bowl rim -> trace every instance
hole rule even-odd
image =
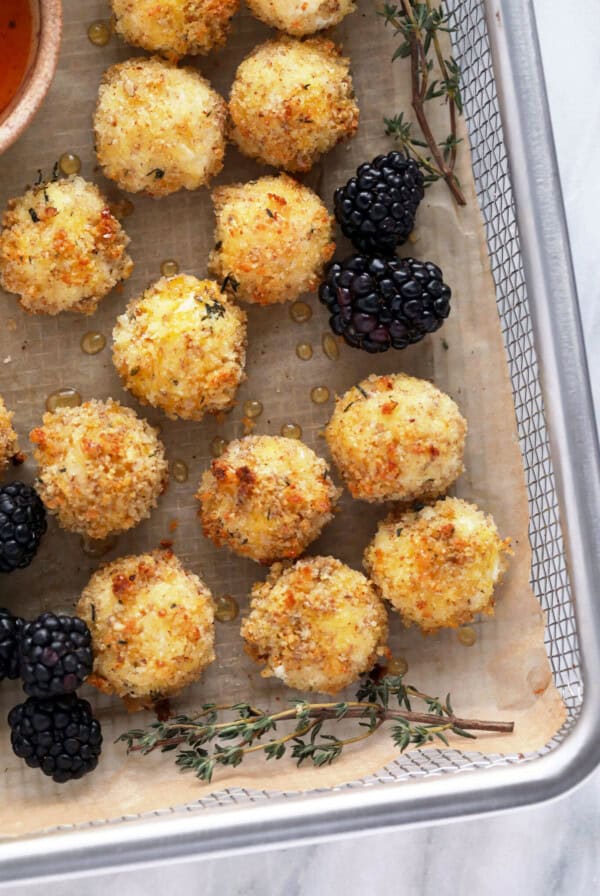
[[[62,0],[37,0],[39,11],[39,22],[38,33],[33,38],[37,43],[34,60],[14,100],[14,107],[0,124],[0,154],[8,149],[28,127],[39,110],[46,96],[56,72],[61,43],[63,18],[62,17]]]

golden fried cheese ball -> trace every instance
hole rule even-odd
[[[178,67],[157,57],[131,59],[107,69],[100,86],[94,124],[98,161],[105,175],[129,192],[144,192],[156,198],[184,188],[192,191],[206,184],[222,169],[225,147],[226,103],[195,69]]]
[[[201,508],[199,512],[204,534],[219,547],[226,545],[237,554],[267,565],[278,559],[298,557],[318,536],[325,524],[330,521],[340,492],[330,480],[328,464],[301,441],[277,436],[248,436],[230,443],[220,457],[212,461],[210,468],[204,472],[197,495]]]
[[[296,300],[302,293],[316,289],[325,265],[331,258],[335,250],[333,239],[333,220],[322,201],[312,190],[284,174],[278,177],[264,177],[254,182],[218,187],[213,193],[216,216],[215,247],[209,259],[209,271],[222,280],[233,277],[236,298],[250,303],[269,304]]]
[[[415,512],[407,512],[380,522],[377,533],[363,556],[365,568],[382,595],[398,610],[406,625],[416,624],[426,633],[471,622],[477,613],[493,614],[493,591],[507,567],[507,557],[510,552],[509,539],[502,540],[491,516],[484,514],[474,505],[458,498],[446,498]]]
[[[151,707],[160,700],[174,695],[199,678],[202,672],[214,659],[214,614],[212,596],[206,585],[195,575],[185,570],[177,557],[168,551],[155,551],[151,553],[117,559],[95,572],[82,594],[76,612],[87,624],[91,632],[94,661],[93,673],[87,681],[106,693],[114,693],[123,698],[131,709]]]
[[[332,456],[353,497],[371,502],[390,501],[406,501],[436,497],[445,492],[463,471],[463,452],[467,425],[454,401],[429,382],[403,374],[370,376],[338,398],[325,434]]]
[[[354,95],[348,60],[341,56],[335,44],[321,37],[301,41],[285,36],[280,36],[255,48],[238,67],[230,98],[229,109],[232,122],[230,136],[243,153],[264,163],[292,171],[308,171],[322,154],[332,149],[339,141],[353,136],[358,126],[359,111]]]
[[[77,176],[67,178],[33,186],[21,197],[10,200],[2,219],[3,229],[0,235],[0,286],[7,291],[19,295],[22,307],[29,312],[55,315],[64,310],[92,314],[100,301],[121,280],[129,277],[134,265],[126,251],[130,239],[112,214],[107,201],[97,186]]]
[[[249,9],[259,20],[276,29],[296,37],[307,35],[337,25],[356,8],[353,0],[247,0]]]
[[[266,665],[263,677],[275,676],[291,687],[304,691],[315,691],[334,694],[351,684],[372,667],[378,655],[385,654],[388,629],[386,611],[373,586],[364,576],[333,557],[302,558],[289,569],[275,563],[266,582],[255,584],[252,590],[250,615],[242,622],[241,633],[246,642],[246,651],[257,663]]]
[[[14,414],[7,409],[2,396],[0,396],[0,476],[14,457],[18,454],[19,450],[17,435],[12,425],[12,419]]]
[[[225,43],[230,29],[230,23],[239,6],[239,0],[111,0],[116,32],[130,44],[174,59],[186,55],[205,54]]]
[[[143,404],[149,404],[162,410],[173,419],[201,420],[205,413],[217,413],[228,409],[232,406],[237,388],[245,376],[246,314],[225,296],[216,282],[182,274],[172,277],[162,277],[140,297],[132,300],[124,313],[118,318],[113,334],[113,360],[126,388]]]
[[[30,432],[30,440],[35,446],[34,455],[39,467],[37,489],[47,509],[56,515],[61,527],[94,539],[102,539],[111,534],[130,529],[150,514],[168,481],[168,468],[163,446],[153,428],[130,409],[111,399],[104,401],[90,400],[78,407],[62,408],[53,413],[44,414],[43,425]]]

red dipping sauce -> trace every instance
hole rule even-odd
[[[30,57],[33,27],[30,4],[30,0],[0,0],[0,115],[4,112],[17,93],[26,73]]]

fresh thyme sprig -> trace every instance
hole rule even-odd
[[[353,702],[311,703],[300,700],[292,701],[291,707],[272,714],[245,702],[229,705],[205,704],[199,712],[153,723],[144,729],[133,729],[121,735],[116,742],[126,742],[128,752],[177,751],[175,762],[180,769],[192,771],[203,781],[210,782],[217,765],[236,767],[251,753],[262,752],[267,760],[280,759],[289,751],[298,766],[308,760],[318,767],[329,765],[338,758],[346,746],[369,738],[386,722],[392,722],[391,737],[402,753],[411,745],[419,747],[438,739],[448,746],[447,733],[474,739],[473,731],[490,731],[510,734],[514,729],[514,722],[484,721],[457,717],[453,711],[449,694],[443,702],[403,683],[403,676],[379,676],[374,671],[362,683]],[[331,731],[342,719],[356,719],[363,731],[351,737],[339,738]],[[286,734],[266,741],[261,740],[283,722],[293,723],[293,729]],[[411,702],[415,698],[425,704],[426,712],[413,711]]]
[[[378,13],[402,40],[393,55],[392,60],[411,57],[412,104],[423,139],[413,135],[413,123],[406,120],[403,113],[384,119],[387,134],[393,136],[405,153],[415,159],[424,170],[426,185],[443,178],[459,206],[467,204],[455,171],[458,145],[462,142],[457,135],[457,116],[462,113],[462,102],[460,90],[460,69],[455,59],[444,55],[439,37],[441,32],[452,33],[449,17],[442,3],[435,8],[431,1],[401,0],[397,3],[385,3]],[[427,101],[444,98],[449,112],[450,134],[440,143],[434,135],[428,120],[425,108]]]

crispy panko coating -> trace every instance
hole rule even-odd
[[[157,57],[131,59],[113,66],[106,71],[100,86],[94,122],[97,157],[105,175],[129,192],[144,192],[156,198],[184,188],[192,191],[206,184],[222,169],[225,147],[226,103],[195,69],[178,67]]]
[[[0,477],[13,458],[18,454],[19,450],[17,435],[12,425],[12,421],[14,414],[7,409],[2,396],[0,396]]]
[[[239,0],[110,0],[114,16],[115,29],[120,36],[131,45],[175,59],[182,56],[205,54],[225,44],[230,28],[230,23],[239,6]]]
[[[335,250],[333,239],[333,220],[319,197],[309,188],[301,185],[287,175],[264,177],[254,182],[218,187],[213,193],[216,216],[215,247],[209,259],[209,269],[217,278],[235,284],[235,298],[251,303],[270,304],[295,300],[303,293],[317,288],[324,266],[331,258]]]
[[[64,310],[90,314],[95,311],[100,300],[121,280],[129,277],[134,266],[126,250],[130,240],[109,208],[107,201],[95,185],[78,176],[65,179],[40,184],[27,190],[24,196],[10,200],[2,219],[3,229],[0,235],[0,286],[7,291],[19,295],[22,307],[28,312],[55,315]]]
[[[301,41],[285,36],[280,36],[255,48],[239,66],[230,96],[229,109],[232,123],[230,136],[243,153],[264,163],[290,171],[308,171],[321,155],[329,151],[341,140],[352,137],[357,130],[359,114],[349,70],[349,60],[342,57],[334,43],[321,37]]]
[[[62,528],[96,539],[129,529],[149,515],[168,481],[168,465],[164,455],[164,448],[153,428],[130,409],[111,399],[105,401],[91,400],[78,407],[60,409],[53,413],[44,414],[43,425],[30,432],[30,440],[35,445],[34,456],[39,466],[36,487],[47,509],[56,516]]]
[[[213,461],[202,477],[197,497],[201,504],[200,515],[204,534],[219,547],[225,545],[238,554],[267,565],[278,559],[298,557],[318,536],[325,524],[330,521],[340,492],[331,481],[327,463],[302,442],[278,436],[248,436],[230,443],[222,455]]]
[[[114,693],[125,700],[130,709],[149,708],[161,700],[174,695],[199,678],[202,672],[214,659],[214,613],[211,593],[201,579],[184,569],[178,558],[168,551],[155,551],[148,554],[120,558],[99,569],[92,577],[83,592],[75,612],[86,622],[91,632],[94,657],[94,671],[87,681],[106,693]]]
[[[270,26],[295,37],[302,37],[339,24],[345,17],[356,9],[353,0],[247,0],[250,11],[260,20]]]
[[[456,498],[447,498],[416,512],[408,512],[391,517],[379,524],[377,533],[365,552],[364,561],[365,568],[380,592],[400,614],[406,625],[416,624],[425,632],[433,632],[441,628],[453,628],[472,621],[477,613],[492,615],[494,611],[493,591],[506,569],[510,546],[510,539],[502,540],[491,516],[485,514],[474,505]]]
[[[353,497],[371,502],[390,501],[405,501],[434,498],[445,492],[463,471],[463,454],[467,425],[454,401],[429,382],[403,374],[370,376],[338,398],[325,434],[332,456]]]
[[[143,404],[149,404],[162,410],[173,419],[201,420],[205,413],[218,413],[232,407],[237,387],[245,378],[246,314],[225,296],[216,282],[183,274],[168,278],[162,278],[129,304],[124,314],[119,317],[113,333],[113,360],[126,388]]]
[[[355,681],[372,667],[378,655],[385,654],[388,629],[386,612],[371,583],[361,574],[331,556],[300,559],[290,569],[275,563],[266,582],[255,584],[252,590],[250,615],[242,622],[241,633],[246,642],[246,652],[258,663],[267,666],[262,673],[263,677],[275,676],[291,687],[301,690],[335,694]]]

